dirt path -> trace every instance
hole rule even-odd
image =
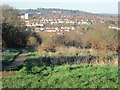
[[[8,66],[5,66],[1,69],[4,71],[9,71],[13,69],[14,69],[18,68],[16,67],[23,64],[24,63],[26,54],[28,51],[23,49],[21,54],[17,56],[13,62]]]

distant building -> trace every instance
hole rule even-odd
[[[22,19],[28,19],[29,15],[28,13],[24,13],[26,14],[21,14],[20,17]]]
[[[20,18],[23,19],[25,18],[25,15],[21,15]]]
[[[25,13],[25,19],[28,19],[28,13]]]
[[[120,30],[120,28],[117,27],[119,26],[109,26],[110,29]]]
[[[63,13],[60,11],[52,11],[52,13]]]

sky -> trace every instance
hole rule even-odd
[[[7,4],[14,7],[14,8],[21,9],[28,9],[32,8],[30,9],[43,8],[53,8],[68,9],[77,10],[89,12],[94,13],[104,13],[113,14],[117,14],[118,12],[118,4],[119,0],[0,0],[0,4]]]

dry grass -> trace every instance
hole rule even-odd
[[[109,56],[108,55],[103,53],[104,54],[99,55],[99,57],[96,61],[95,59],[95,62],[91,63],[94,65],[107,66],[105,65],[110,66],[118,66],[118,55],[112,56],[111,60],[109,57],[108,59]]]
[[[80,50],[78,48],[72,47],[58,46],[60,47],[56,47],[56,53],[62,55],[79,55],[80,54]]]
[[[64,57],[68,56],[67,57],[71,56],[69,57],[73,56],[78,57],[80,56],[81,58],[82,56],[86,57],[90,55],[93,56],[92,59],[92,61],[90,61],[90,64],[95,65],[99,65],[103,66],[105,65],[114,66],[118,66],[118,56],[116,54],[118,53],[114,52],[109,52],[105,51],[107,52],[101,51],[95,51],[91,49],[79,49],[75,47],[58,46],[54,49],[56,49],[56,52],[47,52],[43,50],[39,49],[38,48],[40,55],[40,56],[44,56],[49,57],[51,58],[55,56],[55,57],[59,57],[56,59],[60,59],[58,58],[65,60],[66,58]],[[83,63],[88,63],[86,62],[90,60],[88,60]],[[94,58],[97,57],[99,58]]]

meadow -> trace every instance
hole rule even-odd
[[[15,73],[16,75],[1,78],[3,88],[118,88],[119,85],[118,80],[118,67],[116,66],[99,65],[95,64],[96,65],[89,64],[86,62],[80,62],[76,64],[73,63],[77,60],[71,60],[75,58],[74,52],[72,55],[70,53],[67,55],[62,56],[57,53],[49,53],[40,51],[30,48],[26,50],[28,50],[29,51],[26,56],[26,60],[25,62],[18,71],[3,71],[9,73]],[[84,50],[85,51],[80,51],[83,53],[88,52]],[[92,54],[96,53],[97,56],[97,53],[95,52]],[[110,55],[111,55],[111,53],[107,54]],[[65,57],[67,57],[66,60],[65,59]],[[72,58],[70,61],[70,57]],[[65,61],[66,61],[67,62],[62,62]],[[71,56],[73,55],[74,57]],[[113,52],[112,54],[114,54]],[[79,59],[78,61],[80,61]]]

